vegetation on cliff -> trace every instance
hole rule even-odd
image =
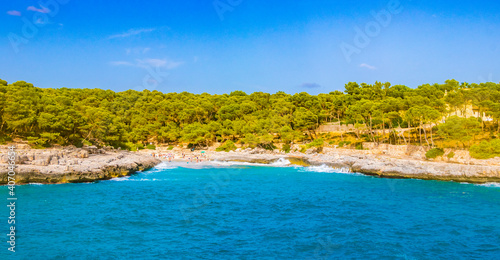
[[[53,144],[82,146],[83,144],[108,145],[130,149],[141,149],[150,143],[189,143],[190,147],[205,146],[215,142],[226,143],[222,150],[232,149],[235,142],[250,147],[275,148],[274,143],[284,143],[287,150],[292,142],[311,142],[319,139],[334,144],[337,137],[318,133],[317,129],[321,124],[333,122],[355,125],[357,130],[349,134],[341,134],[339,141],[344,145],[348,142],[370,141],[397,144],[417,144],[430,146],[483,147],[497,144],[487,142],[500,136],[500,84],[491,83],[471,84],[449,80],[442,84],[425,84],[414,89],[401,85],[393,86],[389,83],[361,84],[353,82],[346,84],[344,92],[334,91],[327,94],[311,95],[304,92],[292,95],[282,92],[271,94],[260,92],[249,94],[239,91],[221,95],[181,93],[166,93],[145,90],[141,92],[131,90],[120,92],[98,89],[41,89],[23,81],[10,84],[0,79],[0,141],[4,142],[16,138],[28,140],[34,147],[47,147]],[[473,152],[480,157],[491,157],[497,150],[492,148],[489,155]],[[472,107],[477,114],[473,117],[469,114]],[[309,146],[319,146],[317,141]],[[403,135],[400,129],[408,129]],[[461,114],[460,118],[451,114]]]

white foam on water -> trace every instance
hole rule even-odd
[[[479,186],[488,187],[495,188],[500,188],[500,183],[492,182],[491,183],[477,184],[474,185]]]
[[[127,181],[130,177],[131,176],[126,176],[124,177],[118,177],[110,179],[110,181]]]
[[[152,179],[146,179],[142,178],[140,179],[131,179],[128,181],[138,181],[142,182],[147,181],[162,181],[164,180],[154,178]]]
[[[173,169],[177,168],[182,165],[181,164],[180,162],[168,162],[164,161],[152,168],[154,170],[162,170]]]
[[[317,166],[315,166],[301,167],[300,170],[306,172],[315,172],[328,173],[332,173],[336,172],[335,169],[324,164],[323,165]]]
[[[269,166],[280,167],[284,167],[292,165],[290,164],[292,163],[288,160],[283,158],[279,158],[278,160],[268,165],[271,165]]]
[[[316,166],[300,167],[300,171],[306,172],[310,172],[329,173],[337,173],[348,174],[359,175],[358,173],[354,173],[350,171],[350,169],[345,167],[343,168],[336,168],[325,165],[327,164],[322,164],[324,165]]]
[[[38,183],[28,183],[28,185],[39,186],[45,185],[46,184]]]
[[[154,178],[150,179],[146,178],[134,179],[136,178],[130,178],[133,176],[128,176],[124,177],[119,177],[111,179],[109,180],[112,181],[129,181],[138,182],[155,181],[165,181],[162,179],[158,179]]]

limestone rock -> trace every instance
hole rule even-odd
[[[16,161],[16,179],[18,184],[35,182],[40,183],[90,182],[90,181],[111,179],[116,177],[129,175],[135,172],[153,167],[161,161],[150,156],[124,151],[119,152],[94,149],[90,149],[94,153],[89,153],[89,149],[83,149],[72,147],[66,147],[57,149],[16,149],[17,156]],[[7,184],[7,154],[8,150],[7,146],[0,146],[0,184]]]

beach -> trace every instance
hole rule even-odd
[[[287,153],[276,151],[271,151],[258,148],[254,149],[240,149],[228,152],[217,152],[212,149],[191,151],[187,149],[177,149],[165,152],[159,151],[141,151],[151,156],[159,156],[159,160],[164,155],[169,154],[172,162],[183,162],[196,164],[196,157],[201,161],[217,161],[221,162],[228,161],[261,164],[271,164],[283,159],[288,162],[281,166],[300,166],[304,167],[325,165],[341,172],[355,172],[375,176],[389,178],[408,178],[476,183],[500,182],[500,165],[497,158],[488,160],[477,160],[465,157],[461,158],[457,156],[456,160],[431,160],[419,159],[424,153],[416,151],[407,156],[402,153],[386,151],[395,147],[383,146],[384,149],[361,150],[347,149],[324,148],[322,153],[303,153],[297,152]],[[401,150],[402,146],[398,146],[394,148]]]

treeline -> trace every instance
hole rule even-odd
[[[106,145],[131,149],[149,143],[188,143],[192,146],[204,146],[229,140],[250,146],[273,147],[273,143],[308,142],[322,137],[316,132],[319,125],[329,122],[339,122],[343,124],[354,124],[358,130],[351,134],[360,140],[398,144],[417,144],[435,146],[436,139],[454,141],[468,147],[481,138],[492,139],[498,136],[500,128],[500,84],[490,83],[470,84],[449,80],[442,84],[426,84],[414,89],[401,85],[393,86],[389,83],[361,84],[351,82],[345,85],[345,92],[334,91],[327,94],[311,95],[304,92],[292,95],[281,92],[271,94],[260,92],[249,94],[239,91],[221,95],[183,93],[166,93],[145,90],[140,92],[131,90],[120,92],[97,89],[41,89],[23,81],[10,84],[0,79],[0,138],[3,142],[17,138],[27,139],[33,145],[43,147],[53,144],[81,146],[85,144]],[[453,113],[465,114],[472,106],[481,114],[492,117],[492,121],[482,121],[481,117],[449,117]],[[406,134],[401,134],[400,129],[410,128]]]

